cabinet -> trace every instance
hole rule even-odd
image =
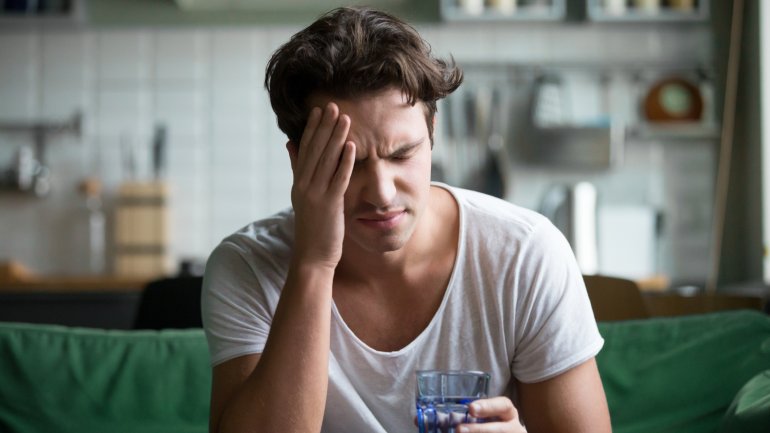
[[[565,0],[453,0],[440,0],[440,15],[446,21],[556,21],[563,20],[566,14],[566,7]]]
[[[172,0],[179,9],[189,11],[254,11],[270,11],[279,10],[301,12],[310,10],[323,12],[341,6],[343,2],[336,0],[296,0],[286,1],[262,0]],[[375,0],[372,2],[366,2],[368,6],[383,8],[397,6],[406,1],[402,0]]]
[[[6,0],[0,2],[0,29],[18,29],[37,28],[44,29],[54,27],[67,27],[79,25],[85,22],[86,14],[85,0],[51,1],[27,0]]]
[[[613,22],[685,22],[689,21],[694,22],[706,21],[709,16],[709,0],[586,0],[587,10],[587,18],[592,21]]]
[[[611,22],[703,22],[709,19],[709,0],[585,0],[586,19],[590,21]],[[567,13],[567,0],[440,0],[441,17],[446,21],[556,21],[565,20]]]

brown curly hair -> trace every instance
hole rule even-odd
[[[265,85],[280,128],[293,143],[299,143],[311,108],[307,106],[307,97],[317,92],[340,98],[352,98],[380,91],[392,86],[402,89],[410,105],[422,100],[426,107],[426,120],[432,144],[433,140],[433,118],[437,110],[436,101],[450,94],[462,84],[463,74],[452,59],[448,62],[433,57],[429,45],[412,26],[385,12],[363,7],[341,7],[326,13],[313,23],[293,36],[273,54],[266,68]]]

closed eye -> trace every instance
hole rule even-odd
[[[418,140],[420,141],[411,143],[399,148],[392,153],[389,157],[392,160],[406,160],[412,157],[417,151],[417,150],[424,140]]]
[[[425,139],[419,139],[419,140],[409,143],[398,148],[388,155],[383,155],[379,158],[395,161],[402,161],[407,160],[413,157],[417,152],[420,146],[424,143]],[[355,166],[361,165],[368,160],[368,156],[355,161]]]

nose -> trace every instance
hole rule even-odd
[[[366,180],[364,188],[363,197],[367,202],[379,209],[387,208],[393,203],[396,193],[395,177],[393,171],[389,169],[384,161],[380,160],[378,161],[371,161],[366,168]]]

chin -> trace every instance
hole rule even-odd
[[[351,243],[356,244],[356,249],[371,253],[385,253],[394,252],[402,249],[407,243],[411,235],[411,231],[408,233],[399,232],[377,237],[367,236],[356,236],[352,233],[350,237]]]
[[[381,239],[376,241],[364,242],[358,242],[359,247],[366,251],[373,253],[385,253],[394,252],[399,250],[403,248],[406,242],[400,239]]]

